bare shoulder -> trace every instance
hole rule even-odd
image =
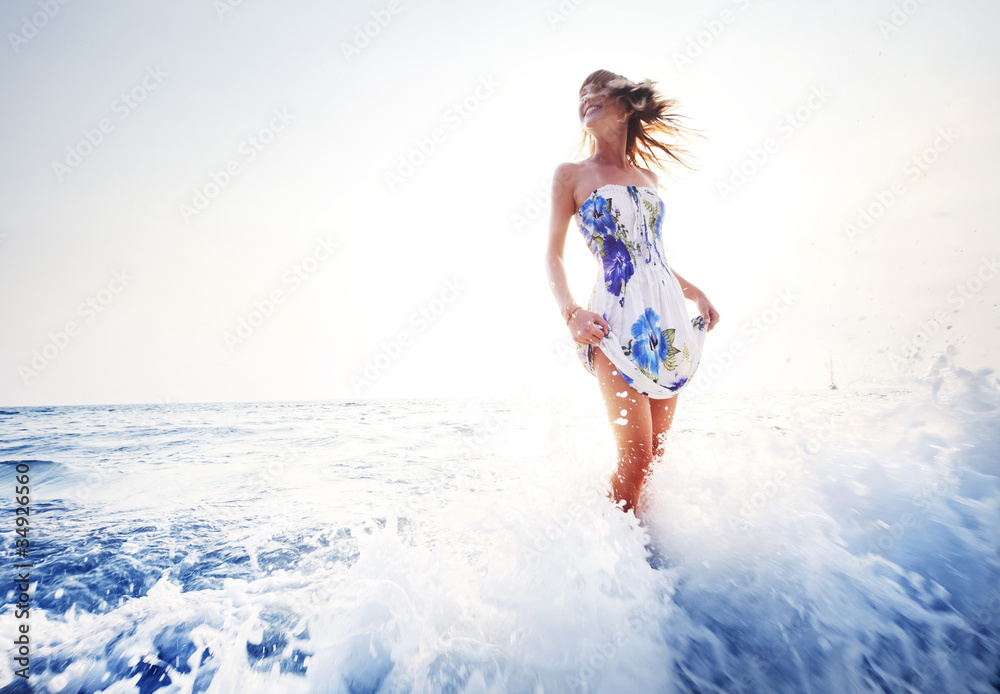
[[[651,171],[647,169],[640,169],[639,171],[647,181],[649,187],[655,190],[659,187],[657,175]]]
[[[580,164],[572,162],[563,162],[556,167],[553,176],[552,184],[553,192],[569,190],[575,190],[576,184],[578,180],[580,171]]]
[[[552,203],[554,207],[562,208],[571,212],[576,210],[576,192],[580,175],[580,165],[573,162],[563,162],[555,168],[552,181]]]

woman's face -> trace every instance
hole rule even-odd
[[[586,130],[591,131],[596,123],[609,119],[613,122],[624,122],[625,110],[617,101],[609,96],[611,90],[605,86],[593,84],[585,84],[580,91],[579,114],[582,126]]]

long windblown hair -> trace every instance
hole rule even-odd
[[[601,68],[587,76],[580,88],[580,94],[588,84],[600,88],[608,87],[610,97],[632,112],[628,119],[626,139],[626,160],[635,167],[641,163],[648,169],[655,168],[664,173],[669,173],[664,160],[675,162],[688,169],[692,168],[688,161],[690,154],[681,143],[690,142],[693,136],[701,137],[700,133],[684,124],[684,117],[677,112],[678,101],[661,96],[654,88],[655,83],[648,79],[634,82],[616,73]],[[581,128],[581,139],[579,149],[586,149],[592,156],[596,146],[593,136]]]

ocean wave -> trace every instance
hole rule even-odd
[[[58,498],[46,549],[48,572],[33,588],[32,631],[47,634],[32,660],[32,682],[40,691],[107,692],[770,692],[990,692],[998,681],[1000,627],[1000,388],[992,373],[961,370],[942,358],[927,376],[899,387],[829,393],[767,394],[687,403],[646,487],[643,519],[614,509],[603,495],[614,457],[606,425],[576,408],[479,403],[456,413],[440,402],[351,407],[332,437],[316,423],[317,404],[256,410],[262,426],[241,440],[255,451],[238,455],[239,439],[197,438],[179,452],[151,445],[151,455],[169,456],[177,472],[172,478],[160,460],[121,466],[120,474],[103,476],[93,495]],[[236,406],[216,406],[211,415],[218,426],[246,415]],[[297,438],[310,441],[309,449],[279,457]],[[0,615],[0,633],[13,634],[12,610]],[[15,681],[10,662],[0,669],[0,683]],[[323,417],[336,420],[342,410],[323,403]]]

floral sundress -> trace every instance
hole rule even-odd
[[[576,213],[577,225],[601,267],[587,309],[601,314],[610,326],[609,334],[597,345],[617,369],[626,383],[645,396],[662,400],[677,395],[694,375],[702,354],[706,332],[703,317],[689,318],[681,286],[660,255],[660,228],[664,206],[656,190],[644,187],[606,184],[592,192]],[[593,346],[578,344],[577,353],[586,368],[594,375]]]

